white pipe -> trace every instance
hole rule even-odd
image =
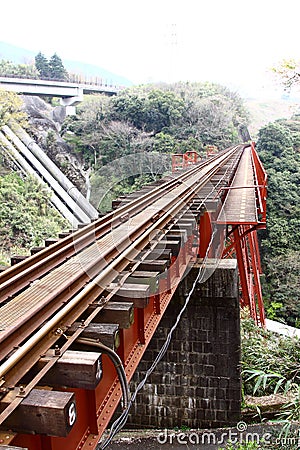
[[[10,157],[14,158],[21,167],[24,172],[36,178],[38,182],[48,187],[46,183],[42,179],[32,167],[20,153],[11,143],[3,134],[0,130],[0,143],[4,149]],[[51,196],[50,201],[61,214],[69,221],[73,228],[77,228],[79,223],[78,221],[72,213],[54,192],[51,189]]]
[[[21,141],[6,124],[2,128],[2,130],[7,137],[12,141],[14,145],[25,157],[30,163],[39,173],[45,180],[49,185],[66,205],[77,219],[80,222],[85,223],[89,223],[90,219],[81,209],[70,196],[61,186],[57,181],[31,152]]]
[[[35,156],[46,168],[51,174],[67,192],[83,211],[88,215],[90,219],[98,219],[98,212],[86,199],[81,193],[74,185],[53,162],[38,145],[21,126],[20,126],[14,122],[12,124],[13,130],[19,138]]]

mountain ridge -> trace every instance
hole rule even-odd
[[[249,130],[252,136],[256,137],[259,129],[263,126],[270,122],[280,118],[288,118],[299,110],[299,98],[264,99],[253,97],[250,98],[246,95],[241,95],[251,115],[251,122],[249,126]],[[93,77],[102,78],[103,82],[110,85],[129,87],[135,84],[126,78],[102,68],[94,64],[87,63],[83,63],[79,61],[63,60],[64,66],[69,73],[76,73],[80,75],[84,78],[88,78]],[[9,60],[16,64],[29,64],[34,63],[34,59],[37,53],[28,49],[16,46],[6,42],[0,41],[0,59]]]

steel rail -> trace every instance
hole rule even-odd
[[[135,235],[133,240],[128,247],[128,236],[127,239],[127,248],[108,264],[96,278],[83,288],[83,290],[72,299],[51,319],[10,357],[0,367],[0,378],[6,376],[8,371],[14,372],[13,379],[17,372],[20,380],[19,361],[26,356],[29,350],[39,343],[41,338],[46,336],[53,331],[53,328],[58,327],[61,321],[69,314],[73,317],[73,321],[77,319],[90,303],[91,299],[90,295],[92,292],[93,302],[103,292],[104,288],[103,286],[112,281],[115,277],[114,268],[118,273],[128,265],[130,258],[137,256],[142,248],[150,241],[147,239],[152,232],[156,233],[161,230],[172,217],[172,214],[178,213],[204,184],[207,183],[213,174],[218,170],[221,163],[228,160],[233,152],[227,154],[212,168],[205,173],[200,182],[198,176],[185,191],[184,196],[176,197],[171,206],[168,198],[169,209],[154,223],[145,230],[143,225],[142,232],[137,238]],[[85,299],[88,303],[83,302],[85,307],[76,309],[77,304]],[[4,385],[9,383],[9,376],[7,376]],[[145,245],[140,247],[141,242]],[[72,320],[69,324],[71,326]],[[39,349],[39,355],[41,354]]]
[[[88,307],[91,303],[97,300],[107,285],[113,281],[116,276],[115,272],[121,273],[150,241],[149,237],[158,234],[188,203],[219,169],[224,164],[228,161],[237,148],[231,151],[223,157],[219,157],[217,162],[213,167],[208,169],[200,179],[198,175],[171,203],[166,196],[168,208],[160,217],[148,222],[146,228],[144,223],[139,233],[133,232],[128,245],[128,236],[126,236],[127,247],[104,268],[99,275],[88,284],[47,322],[34,334],[0,366],[0,385],[3,389],[16,383],[39,360],[40,356],[52,346],[60,337],[61,331],[72,325]],[[24,395],[18,397],[0,413],[0,423],[2,423],[21,402]],[[42,376],[42,371],[30,382],[25,391],[26,396],[40,380]],[[65,351],[74,340],[71,336],[61,350]],[[104,305],[97,307],[97,313],[102,309]],[[56,362],[50,361],[49,368]],[[82,332],[77,330],[76,337]]]
[[[67,288],[68,290],[69,298],[76,294],[79,286],[83,285],[90,280],[91,275],[96,275],[101,267],[103,268],[106,264],[106,261],[103,261],[103,256],[109,258],[114,257],[117,253],[111,254],[107,253],[106,255],[101,255],[98,261],[93,261],[90,267],[85,267],[84,270],[76,274],[69,279],[70,283],[60,285],[56,290],[52,290],[52,294],[51,298],[47,299],[47,304],[39,305],[41,311],[32,309],[30,315],[22,316],[15,324],[14,329],[10,326],[5,334],[5,330],[1,333],[1,338],[2,344],[0,352],[0,359],[3,359],[9,351],[9,349],[17,345],[21,342],[28,336],[28,331],[33,332],[37,325],[38,324],[45,320],[58,309],[58,305],[61,305],[66,299],[64,293]],[[97,266],[96,273],[93,269],[93,266]],[[123,243],[118,242],[118,247]],[[94,273],[90,273],[92,269]],[[32,295],[36,295],[34,291]],[[213,163],[210,160],[210,165]],[[7,344],[4,346],[4,342]],[[89,273],[87,274],[87,269]],[[125,242],[127,237],[126,235]]]
[[[69,297],[76,294],[79,286],[83,285],[90,280],[91,275],[96,275],[99,271],[100,268],[106,265],[106,261],[104,261],[104,256],[113,258],[116,254],[108,253],[104,255],[100,255],[98,261],[92,261],[89,267],[86,266],[81,272],[74,275],[68,280],[68,284],[59,285],[56,290],[52,290],[52,297],[47,301],[47,305],[38,304],[41,311],[31,310],[30,315],[22,316],[17,320],[14,329],[10,326],[5,333],[5,328],[0,335],[2,343],[0,351],[0,359],[2,359],[9,353],[9,349],[19,345],[28,335],[29,331],[33,332],[39,323],[51,316],[58,309],[58,305],[62,305],[66,299],[64,293],[67,288]],[[92,267],[96,266],[96,272]],[[119,242],[118,247],[122,244]]]
[[[44,249],[14,266],[9,268],[0,274],[0,304],[8,298],[18,292],[39,277],[52,270],[64,261],[80,251],[101,237],[111,229],[119,225],[124,214],[136,214],[144,208],[161,196],[163,192],[171,189],[178,184],[182,183],[192,175],[216,160],[223,154],[230,150],[227,149],[186,172],[179,177],[167,182],[148,193],[132,201],[129,205],[125,205],[110,213],[104,217],[66,237],[49,247]]]
[[[117,256],[127,245],[128,239],[132,239],[138,237],[142,230],[153,223],[153,218],[159,213],[163,212],[165,208],[169,207],[178,199],[176,194],[172,200],[168,199],[167,204],[164,204],[160,210],[150,211],[143,223],[139,223],[138,227],[132,230],[128,233],[127,225],[125,225],[125,232],[121,238],[117,236],[114,241],[116,245],[113,248],[98,254],[90,261],[88,265],[82,263],[81,270],[77,271],[71,276],[54,287],[51,286],[50,294],[41,297],[38,305],[35,309],[31,307],[29,313],[24,312],[22,316],[16,320],[14,327],[10,326],[7,329],[0,332],[0,341],[2,344],[0,348],[0,359],[2,359],[9,353],[9,349],[18,345],[31,333],[38,327],[40,323],[49,317],[65,302],[70,298],[85,284],[98,274],[100,270],[104,268],[109,260]],[[38,295],[39,291],[34,290],[37,286],[36,283],[31,295]],[[219,169],[221,168],[214,162],[210,161],[209,168],[213,164]],[[42,290],[47,290],[47,284],[41,285]],[[189,189],[188,183],[186,183],[183,193]],[[194,177],[198,180],[198,175],[193,174]],[[19,301],[25,302],[24,297]],[[70,259],[71,264],[74,259]],[[57,271],[61,271],[60,267]],[[178,189],[178,185],[175,189]]]
[[[104,290],[103,286],[113,281],[115,277],[114,271],[120,272],[125,269],[129,261],[136,257],[140,252],[149,242],[149,236],[159,233],[164,227],[191,199],[195,194],[211,177],[211,172],[205,174],[198,185],[192,183],[190,188],[183,197],[179,197],[169,210],[138,237],[91,282],[44,325],[6,361],[0,366],[0,378],[2,378],[2,387],[11,381],[11,377],[19,379],[24,373],[24,363],[26,367],[25,374],[29,369],[29,360],[28,356],[30,353],[30,362],[31,366],[38,361],[42,353],[50,348],[51,345],[59,339],[61,330],[72,324],[86,309],[90,305],[91,301],[95,301]],[[18,397],[4,409],[0,415],[0,423],[6,419],[21,402],[24,396]],[[41,378],[41,374],[34,378],[36,382],[29,383],[30,389],[27,386],[26,396]],[[68,347],[69,342],[66,342],[64,347]],[[77,330],[76,335],[81,333]],[[3,378],[6,374],[6,380]]]

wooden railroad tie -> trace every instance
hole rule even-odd
[[[125,329],[130,328],[134,320],[133,307],[133,302],[115,302],[109,301],[104,307],[99,314],[93,320],[93,322],[100,323],[118,324],[120,329]]]
[[[9,429],[21,433],[33,433],[62,437],[66,437],[69,433],[76,421],[77,414],[76,412],[75,397],[74,393],[68,392],[60,392],[51,390],[39,389],[33,389],[23,400],[13,413],[7,418],[1,426],[1,429]],[[16,391],[11,391],[1,400],[1,406],[5,408],[13,401],[16,395]]]
[[[56,363],[51,370],[46,373],[41,382],[41,384],[52,386],[61,386],[69,388],[80,388],[90,390],[95,389],[102,377],[102,362],[101,353],[95,352],[79,351],[67,350]],[[38,368],[41,369],[46,363],[50,361],[55,351],[50,350],[38,361]]]

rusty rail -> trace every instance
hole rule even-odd
[[[81,229],[62,239],[53,245],[42,250],[36,254],[27,258],[16,265],[9,268],[0,274],[0,304],[7,299],[7,297],[15,294],[38,278],[54,269],[67,259],[79,252],[114,228],[118,226],[125,214],[131,216],[138,213],[147,205],[161,197],[163,193],[166,193],[179,184],[189,179],[192,174],[198,172],[212,162],[218,160],[224,151],[210,159],[205,161],[186,172],[179,177],[171,180],[139,198],[134,200],[128,205],[123,206]]]
[[[6,301],[33,282],[32,287],[38,282],[45,289],[47,274],[58,281],[64,267],[77,258],[82,267],[46,296],[44,305],[31,311],[28,320],[17,319],[15,326],[6,333],[0,332],[0,359],[4,359],[0,367],[0,387],[3,394],[16,385],[48,349],[52,347],[64,333],[87,309],[92,304],[96,307],[85,321],[85,326],[97,315],[116,291],[106,296],[105,301],[97,302],[105,287],[115,279],[117,273],[121,273],[140,253],[149,244],[151,237],[156,236],[158,241],[163,238],[158,236],[168,225],[193,199],[201,188],[241,149],[237,146],[223,152],[145,195],[124,206],[58,242],[0,275],[1,301]],[[21,395],[17,396],[0,414],[0,424],[4,421],[38,383],[46,371],[50,369],[56,361],[54,357],[28,384]],[[99,251],[95,258],[87,264],[81,259],[84,252],[94,248]],[[71,345],[82,332],[83,327],[69,337],[61,349],[62,354]],[[10,349],[19,346],[10,356]],[[133,264],[135,268],[139,265],[140,261]],[[126,221],[122,220],[126,212]],[[146,258],[147,252],[141,260]]]

